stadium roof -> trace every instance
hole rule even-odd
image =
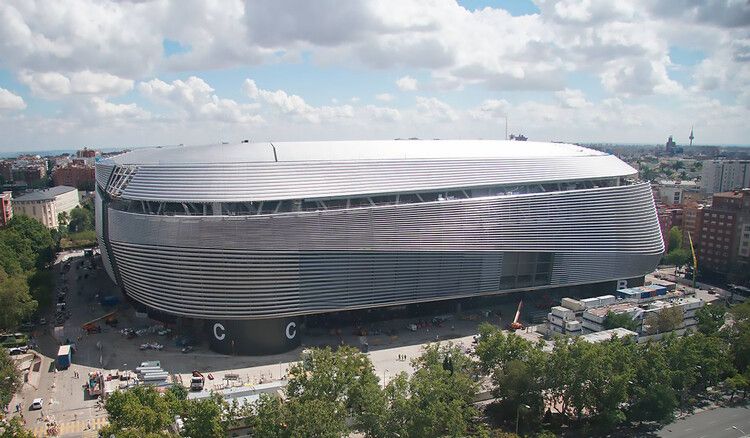
[[[301,142],[271,142],[158,147],[139,149],[110,158],[116,164],[189,164],[275,162],[390,160],[498,158],[533,158],[591,156],[601,156],[605,153],[575,145],[558,143],[506,141],[502,140],[389,140],[385,141],[323,141]]]

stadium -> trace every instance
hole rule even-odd
[[[104,268],[126,295],[150,311],[200,323],[215,351],[237,354],[267,354],[289,350],[299,345],[301,322],[306,315],[608,282],[636,280],[655,268],[664,249],[649,183],[637,181],[637,171],[612,155],[570,144],[506,141],[398,140],[390,141],[276,142],[142,148],[100,161],[96,167],[96,221]]]

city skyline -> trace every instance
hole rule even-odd
[[[95,2],[81,0],[74,5],[11,1],[0,4],[0,114],[0,153],[68,149],[85,145],[106,148],[233,141],[419,138],[504,138],[506,116],[511,134],[523,134],[533,140],[662,144],[670,134],[684,146],[694,126],[695,144],[748,144],[750,112],[750,7],[743,1],[713,2],[697,5],[690,1],[650,2],[486,1],[387,3],[364,2],[297,4],[227,2],[212,6],[201,2]]]

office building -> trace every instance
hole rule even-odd
[[[70,213],[75,207],[79,205],[79,196],[77,188],[66,186],[57,186],[52,188],[33,191],[14,199],[13,204],[15,214],[28,216],[36,219],[49,228],[56,228],[59,226],[58,219],[59,214],[65,212]]]

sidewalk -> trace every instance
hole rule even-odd
[[[93,437],[97,435],[95,432],[108,424],[107,417],[99,417],[89,420],[80,420],[68,422],[57,423],[57,436],[65,436],[67,435],[80,436],[93,433]],[[47,437],[47,431],[51,428],[41,422],[37,422],[33,427],[27,424],[27,428],[37,437]]]

